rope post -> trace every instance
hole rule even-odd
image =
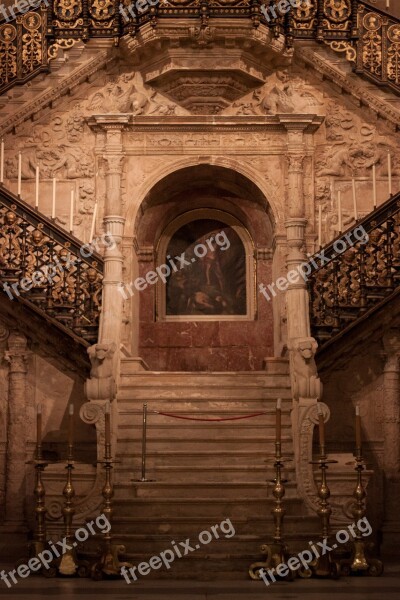
[[[142,445],[141,468],[141,479],[135,480],[133,481],[137,482],[150,482],[156,480],[148,479],[146,477],[146,455],[147,433],[147,403],[143,403],[142,424]]]

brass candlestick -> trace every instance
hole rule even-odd
[[[35,480],[34,495],[36,499],[35,504],[35,528],[33,538],[28,547],[28,553],[29,559],[35,557],[44,550],[48,548],[46,530],[46,516],[47,510],[45,504],[45,487],[42,478],[42,474],[48,464],[43,458],[42,453],[42,447],[41,442],[37,442],[35,457],[32,461],[28,461],[27,464],[33,464],[35,468]],[[57,571],[51,567],[47,569],[42,568],[40,573],[48,577],[54,577]],[[17,562],[17,566],[27,563],[27,561],[25,557]]]
[[[103,537],[102,552],[100,557],[94,564],[91,569],[91,577],[95,580],[100,580],[106,577],[121,577],[121,568],[124,566],[128,568],[132,568],[132,564],[125,562],[121,562],[118,556],[126,550],[124,545],[112,543],[111,528],[110,531],[104,533]],[[103,513],[106,517],[111,525],[113,512],[112,503],[112,499],[114,495],[114,490],[112,480],[112,473],[113,465],[116,461],[112,460],[110,435],[109,414],[106,410],[106,434],[105,453],[104,460],[99,462],[104,465],[105,473],[105,481],[102,492],[104,500],[103,505]]]
[[[71,440],[69,440],[68,449],[68,455],[66,463],[67,479],[63,492],[65,500],[62,512],[64,520],[64,535],[69,547],[70,546],[74,546],[72,548],[65,551],[60,558],[58,566],[58,572],[62,575],[75,575],[78,568],[78,563],[75,550],[77,543],[72,541],[73,537],[72,524],[75,511],[73,503],[75,495],[75,491],[72,480],[72,472],[74,468],[73,447]]]
[[[330,530],[330,518],[332,511],[329,502],[330,494],[330,490],[327,483],[327,476],[326,474],[329,464],[334,464],[338,461],[328,459],[325,452],[325,443],[320,443],[320,458],[316,461],[311,461],[310,464],[317,464],[321,471],[321,479],[317,488],[319,500],[319,506],[317,513],[320,518],[322,531],[321,538],[322,542],[327,541],[328,545],[333,546],[329,544]],[[331,552],[328,552],[323,555],[321,555],[310,563],[308,569],[300,568],[299,573],[300,577],[306,578],[313,577],[330,577],[333,579],[338,579],[340,575],[340,569],[333,557]]]
[[[282,501],[285,495],[285,482],[282,478],[282,469],[283,465],[281,453],[281,442],[277,440],[275,443],[275,475],[273,493],[275,500],[275,505],[271,512],[273,513],[275,531],[272,544],[265,544],[261,546],[261,554],[265,556],[265,560],[251,564],[249,568],[249,575],[254,580],[260,580],[260,570],[274,569],[282,563],[286,564],[290,556],[287,547],[283,542],[282,533],[283,518],[286,512]],[[290,569],[288,574],[281,579],[294,580],[294,572]]]
[[[34,494],[36,499],[35,512],[35,520],[36,524],[34,538],[30,547],[30,556],[36,556],[44,550],[47,542],[46,537],[46,516],[47,510],[45,506],[45,489],[42,478],[42,473],[47,465],[42,456],[42,447],[39,442],[36,446],[36,458],[34,461],[36,474],[35,477],[35,483]]]
[[[365,573],[372,576],[382,576],[384,568],[381,560],[369,556],[368,549],[373,548],[373,544],[364,542],[360,530],[356,529],[354,539],[350,542],[351,546],[351,558],[340,560],[340,565],[341,573],[347,575],[359,573]],[[366,493],[362,479],[362,473],[365,468],[365,464],[361,452],[361,445],[356,449],[356,465],[355,469],[357,473],[356,480],[356,485],[353,494],[355,502],[352,512],[356,524],[366,516],[366,504],[365,506]]]

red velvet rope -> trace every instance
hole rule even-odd
[[[225,421],[238,420],[251,418],[269,413],[265,412],[260,412],[242,416],[229,417],[225,418],[196,418],[183,416],[170,413],[161,412],[157,411],[153,411],[156,413],[164,416],[171,417],[179,419],[197,421],[218,421],[216,422]]]

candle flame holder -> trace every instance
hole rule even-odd
[[[271,481],[274,483],[273,494],[275,501],[275,505],[271,512],[273,514],[275,530],[272,544],[265,544],[261,546],[261,554],[265,556],[265,560],[251,564],[249,568],[249,574],[252,580],[261,580],[260,571],[263,569],[273,569],[282,563],[286,563],[290,556],[288,549],[283,540],[282,533],[284,516],[286,512],[283,505],[283,499],[285,495],[285,486],[286,480],[282,480],[282,472],[283,464],[281,453],[281,442],[275,441],[275,479]],[[292,581],[295,577],[294,572],[290,569],[288,574],[281,579]]]
[[[373,544],[364,540],[359,529],[357,529],[353,539],[350,543],[351,551],[351,555],[349,559],[342,559],[340,562],[341,573],[345,575],[364,573],[368,575],[377,577],[383,575],[384,567],[382,561],[376,558],[370,557],[370,551],[373,547]],[[356,523],[365,517],[366,513],[366,505],[365,501],[367,496],[363,482],[362,474],[365,466],[361,451],[361,447],[358,447],[356,453],[356,485],[353,494],[355,501],[352,511],[353,516]]]
[[[325,444],[320,444],[320,455],[318,460],[314,461],[310,461],[310,464],[318,465],[321,471],[321,479],[317,487],[319,502],[319,506],[317,513],[321,522],[321,538],[322,542],[329,542],[330,536],[330,517],[332,512],[329,501],[330,495],[330,491],[327,481],[327,473],[328,465],[337,463],[337,460],[328,459],[325,450]],[[340,565],[335,561],[331,552],[327,552],[312,561],[306,570],[302,566],[299,570],[299,576],[303,578],[308,578],[312,577],[321,578],[331,578],[335,580],[340,577]]]

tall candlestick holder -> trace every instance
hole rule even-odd
[[[271,510],[274,520],[274,526],[275,530],[272,544],[265,544],[261,546],[261,554],[265,556],[265,560],[251,564],[249,568],[249,575],[254,580],[260,580],[260,569],[274,569],[282,563],[286,564],[290,556],[288,549],[282,538],[283,522],[284,516],[286,512],[283,505],[283,499],[285,495],[285,488],[284,483],[286,482],[282,477],[282,472],[283,464],[281,453],[281,441],[275,441],[275,479],[271,481],[274,483],[273,491],[273,495],[275,499],[275,507]],[[294,580],[294,572],[289,569],[289,573],[280,579]]]
[[[111,578],[121,577],[121,567],[131,568],[132,564],[120,561],[119,555],[126,550],[124,545],[112,543],[111,529],[103,534],[103,540],[100,558],[93,564],[91,571],[91,577],[95,580],[100,580],[106,577]],[[112,460],[111,448],[111,444],[109,440],[105,443],[105,453],[104,460],[99,462],[105,468],[105,481],[102,492],[102,495],[104,499],[102,511],[106,518],[111,525],[113,511],[112,502],[114,491],[112,480],[112,473],[113,465],[118,461]]]
[[[28,553],[29,559],[35,557],[48,547],[46,529],[46,516],[47,510],[45,504],[45,487],[43,481],[43,472],[49,463],[43,459],[42,450],[42,445],[38,442],[36,446],[35,458],[26,464],[33,464],[35,469],[35,484],[34,488],[35,504],[35,527],[33,537],[28,546]],[[56,569],[51,566],[48,569],[42,568],[40,573],[47,577],[54,577],[56,574]],[[27,563],[27,561],[25,557],[17,562],[17,566]]]
[[[73,541],[73,534],[72,525],[75,512],[74,503],[75,491],[72,479],[72,472],[74,468],[74,462],[73,443],[68,443],[68,455],[66,463],[67,478],[63,493],[65,500],[62,511],[64,522],[64,537],[69,547],[62,555],[58,564],[58,571],[60,575],[70,576],[75,575],[78,569],[78,562],[76,552],[77,541]]]
[[[345,575],[364,573],[368,575],[377,577],[382,575],[384,570],[383,563],[378,559],[370,556],[370,550],[374,545],[364,540],[359,529],[355,527],[354,539],[350,541],[351,553],[350,558],[342,559],[340,562],[341,573]],[[366,516],[366,505],[365,500],[367,495],[364,487],[362,474],[365,467],[365,463],[362,456],[361,447],[358,447],[356,451],[356,485],[353,494],[355,501],[352,513],[356,524]]]
[[[310,461],[310,464],[318,465],[321,471],[321,479],[317,487],[317,491],[319,500],[319,506],[317,513],[321,522],[321,539],[323,543],[326,542],[332,547],[329,542],[330,538],[330,519],[332,511],[329,503],[330,491],[327,481],[327,473],[328,465],[337,463],[337,460],[328,459],[325,450],[325,444],[320,443],[320,455],[318,460],[314,461]],[[312,561],[307,569],[301,568],[299,572],[300,577],[306,578],[313,577],[319,577],[337,579],[340,577],[340,569],[331,552],[327,552]]]
[[[39,442],[36,446],[36,456],[33,462],[35,466],[35,482],[34,495],[36,500],[35,505],[35,524],[36,522],[34,537],[31,543],[29,552],[30,556],[36,556],[45,549],[47,543],[46,534],[46,516],[47,510],[45,506],[45,488],[43,483],[42,474],[47,466],[47,462],[43,460],[42,450],[42,446]]]

